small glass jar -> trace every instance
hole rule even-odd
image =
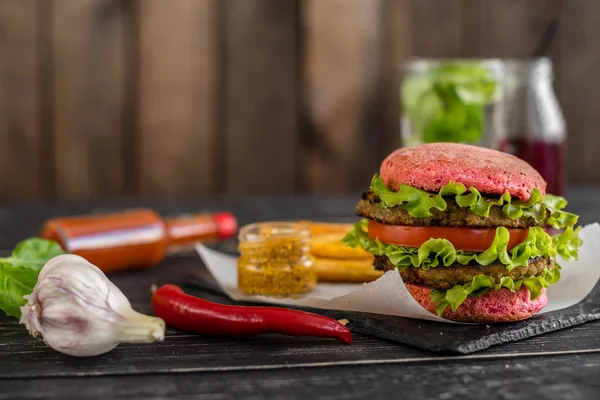
[[[239,290],[247,294],[260,295],[286,296],[308,292],[317,284],[317,276],[313,258],[311,254],[310,237],[310,229],[306,226],[292,223],[278,222],[268,222],[248,225],[243,227],[239,232],[238,286]]]

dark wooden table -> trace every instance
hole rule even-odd
[[[267,337],[237,340],[230,340],[189,335],[169,329],[165,342],[149,345],[123,345],[103,356],[83,359],[72,358],[56,352],[29,336],[24,327],[11,318],[0,316],[0,399],[30,399],[34,398],[75,399],[97,398],[112,399],[206,398],[211,399],[262,398],[388,398],[443,399],[460,398],[537,399],[600,399],[600,323],[595,322],[513,343],[498,346],[466,356],[436,354],[358,334],[350,347],[332,341],[307,338]],[[230,210],[236,213],[241,224],[278,218],[351,217],[357,196],[325,198],[305,197],[250,198],[216,197],[194,200],[172,200],[154,201],[118,199],[84,203],[22,203],[0,206],[0,247],[7,250],[20,240],[35,233],[46,217],[123,209],[132,206],[149,206],[166,215],[200,210]],[[150,285],[170,282],[181,283],[191,273],[202,267],[198,256],[172,258],[153,270],[122,273],[110,276],[113,282],[123,290],[136,309],[149,313]],[[600,220],[600,189],[572,187],[568,194],[571,210],[579,214],[583,224]]]

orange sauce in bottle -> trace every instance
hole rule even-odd
[[[47,221],[40,232],[39,237],[56,241],[66,252],[81,256],[107,273],[134,268],[142,268],[156,266],[169,253],[193,246],[197,242],[211,242],[232,237],[237,233],[237,221],[232,214],[223,212],[217,213],[204,213],[163,219],[158,213],[148,209],[136,209],[120,212],[97,215],[66,217]]]

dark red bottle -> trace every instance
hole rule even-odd
[[[493,147],[514,155],[526,161],[539,172],[547,183],[546,192],[555,195],[564,195],[566,165],[565,154],[567,135],[562,111],[552,86],[552,63],[547,57],[527,60],[503,60],[503,94],[498,106],[496,117],[492,119],[491,124]]]
[[[501,146],[500,150],[510,153],[526,161],[534,167],[542,176],[547,183],[546,191],[551,194],[560,195],[564,195],[565,177],[565,154],[566,146],[564,141],[558,143],[546,142],[542,140],[529,140],[525,138],[515,139],[506,139]]]

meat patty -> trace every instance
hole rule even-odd
[[[488,217],[482,217],[475,214],[465,207],[459,207],[453,197],[445,197],[447,207],[445,211],[441,211],[434,208],[429,211],[433,212],[431,217],[417,218],[411,217],[407,211],[400,205],[388,208],[381,208],[378,204],[382,201],[372,192],[370,191],[363,194],[356,207],[356,212],[360,216],[375,220],[380,223],[395,225],[420,226],[465,227],[494,227],[503,226],[509,228],[525,228],[533,226],[544,226],[543,222],[538,222],[531,217],[523,217],[512,219],[505,215],[500,206],[492,206]]]
[[[434,289],[445,290],[449,289],[458,284],[465,284],[471,282],[476,275],[483,274],[488,275],[493,277],[497,284],[503,276],[509,276],[514,280],[521,279],[538,275],[543,272],[546,268],[553,270],[556,262],[548,257],[536,257],[530,259],[528,265],[514,268],[509,272],[504,264],[499,263],[493,263],[487,266],[482,266],[475,263],[466,265],[454,264],[448,267],[438,267],[425,270],[421,268],[409,267],[405,268],[400,274],[405,282],[415,284],[426,286]],[[394,269],[395,267],[386,256],[376,256],[373,263],[375,269],[386,271]]]

